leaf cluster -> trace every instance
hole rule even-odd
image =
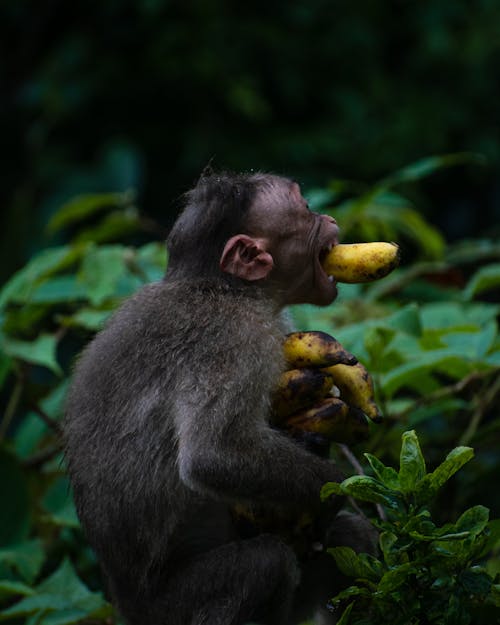
[[[402,437],[399,472],[385,465],[373,455],[365,454],[374,476],[352,476],[340,484],[330,483],[323,488],[322,495],[324,499],[333,494],[346,495],[362,501],[381,504],[386,512],[385,520],[377,522],[380,532],[380,557],[355,553],[350,547],[336,547],[329,550],[341,572],[354,579],[354,584],[332,599],[331,608],[341,614],[340,625],[386,624],[397,625],[417,624],[464,625],[477,621],[479,609],[486,606],[500,607],[500,586],[478,561],[488,547],[488,509],[480,505],[469,508],[454,522],[439,526],[433,520],[428,507],[443,486],[473,455],[472,448],[458,447],[449,453],[444,461],[432,473],[427,471],[416,433],[408,430]]]
[[[0,423],[0,598],[0,620],[40,625],[69,625],[91,619],[98,622],[109,618],[110,608],[99,592],[102,585],[95,559],[82,536],[64,469],[59,435],[65,396],[73,359],[122,300],[145,283],[160,279],[165,271],[165,251],[161,242],[144,242],[144,226],[135,207],[133,193],[81,195],[68,202],[53,216],[48,229],[64,238],[65,243],[39,252],[0,289],[0,399],[5,407]],[[480,501],[494,510],[498,498],[495,486],[500,470],[498,439],[500,420],[495,412],[499,390],[500,342],[497,325],[499,308],[493,297],[500,285],[498,241],[467,241],[447,249],[440,234],[422,219],[393,201],[384,221],[378,218],[377,203],[399,184],[449,164],[449,156],[415,164],[362,191],[349,191],[350,198],[332,199],[333,183],[324,189],[334,213],[345,202],[341,212],[345,235],[355,241],[363,233],[402,241],[403,266],[379,284],[344,286],[336,305],[323,310],[303,306],[293,311],[299,329],[323,330],[334,335],[367,366],[375,381],[378,398],[386,417],[383,425],[373,426],[367,446],[373,466],[385,476],[379,486],[379,496],[399,491],[390,469],[382,470],[374,457],[390,463],[398,451],[401,431],[417,425],[433,462],[461,438],[464,445],[472,441],[476,452],[474,467],[462,479],[455,493],[443,485],[443,508],[455,511]],[[499,543],[490,544],[487,573],[493,577],[500,568]],[[399,485],[410,482],[419,465],[416,461],[398,474]],[[433,495],[436,484],[423,476],[418,497]],[[435,527],[415,525],[411,531],[428,537],[441,530],[436,520]],[[392,515],[399,507],[381,499]],[[408,258],[406,244],[418,255]],[[411,237],[405,221],[413,223]],[[478,532],[475,540],[481,541],[484,533]]]

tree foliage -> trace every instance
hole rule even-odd
[[[342,285],[338,303],[324,310],[302,305],[291,310],[299,328],[329,331],[366,365],[375,378],[379,402],[386,416],[383,425],[373,425],[369,440],[353,453],[368,452],[363,478],[351,478],[352,495],[372,493],[371,500],[395,510],[398,506],[387,495],[387,489],[400,492],[404,501],[419,496],[432,513],[436,529],[455,522],[465,508],[489,507],[493,518],[500,515],[496,484],[500,471],[499,439],[500,347],[497,295],[500,288],[500,245],[494,239],[470,240],[447,246],[441,234],[418,214],[399,187],[405,177],[423,176],[448,163],[448,157],[434,157],[401,170],[374,185],[353,189],[337,179],[308,193],[314,206],[341,216],[345,240],[390,237],[402,244],[403,266],[382,281],[366,285]],[[64,471],[59,438],[64,399],[74,357],[122,300],[146,282],[160,279],[166,266],[163,243],[142,241],[141,228],[152,226],[140,219],[131,194],[106,193],[77,196],[57,210],[47,227],[64,235],[66,243],[40,251],[0,290],[0,382],[4,404],[0,435],[0,620],[40,625],[69,624],[111,618],[111,609],[102,596],[102,585],[95,559],[81,533]],[[416,445],[405,444],[399,475],[390,466],[399,456],[399,437],[409,429],[416,429],[426,451],[426,465]],[[500,543],[490,540],[487,552],[480,552],[489,580],[500,570]],[[444,454],[457,445],[475,447],[475,457],[465,470],[448,480],[460,463],[471,455],[463,450],[436,468]],[[332,451],[349,474],[354,470],[339,446]],[[402,561],[398,579],[407,582],[415,572]],[[471,569],[463,583],[471,585],[485,579]],[[458,563],[458,552],[447,556],[450,567]],[[132,230],[137,236],[137,244],[129,243]],[[440,488],[440,500],[429,499]],[[379,208],[389,218],[380,220]]]

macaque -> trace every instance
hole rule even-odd
[[[242,625],[250,621],[267,625],[292,624],[297,587],[306,588],[297,554],[277,533],[241,536],[234,521],[233,508],[240,503],[296,515],[305,511],[320,516],[327,511],[333,520],[342,503],[338,498],[322,505],[319,494],[323,483],[344,479],[335,463],[312,452],[269,424],[270,396],[285,366],[282,349],[285,330],[281,312],[286,305],[306,302],[320,306],[331,305],[337,294],[336,283],[321,267],[320,257],[338,241],[338,226],[333,218],[310,211],[297,183],[277,175],[207,173],[186,196],[185,207],[168,237],[169,264],[164,280],[146,286],[124,303],[78,359],[68,397],[64,430],[66,457],[78,514],[87,537],[100,562],[112,598],[127,625]],[[337,536],[337,544],[358,544],[357,538]],[[332,593],[333,578],[327,579],[323,604]],[[346,536],[346,513],[337,517]]]

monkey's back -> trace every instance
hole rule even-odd
[[[77,363],[68,397],[64,430],[67,461],[78,513],[89,540],[107,569],[145,569],[169,558],[173,548],[180,549],[175,539],[182,519],[182,535],[186,538],[185,518],[192,519],[193,529],[207,517],[203,511],[209,506],[212,520],[219,517],[212,512],[225,506],[187,488],[179,477],[178,464],[179,396],[188,404],[191,393],[206,403],[219,389],[214,387],[211,372],[228,368],[251,368],[262,359],[262,350],[269,352],[269,370],[261,372],[262,393],[268,393],[282,365],[278,349],[281,333],[280,319],[272,313],[268,304],[247,290],[239,292],[205,282],[199,285],[162,282],[146,286],[123,305],[84,351]],[[219,532],[227,531],[221,519]],[[242,402],[246,396],[242,381]]]

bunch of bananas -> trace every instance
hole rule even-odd
[[[282,374],[273,397],[271,422],[275,426],[286,431],[297,439],[309,439],[311,434],[317,434],[319,440],[334,441],[342,443],[353,444],[365,439],[368,434],[368,423],[365,415],[376,422],[380,421],[381,413],[375,402],[373,382],[366,368],[333,337],[323,332],[293,332],[286,337],[283,347],[286,360],[290,368]]]

